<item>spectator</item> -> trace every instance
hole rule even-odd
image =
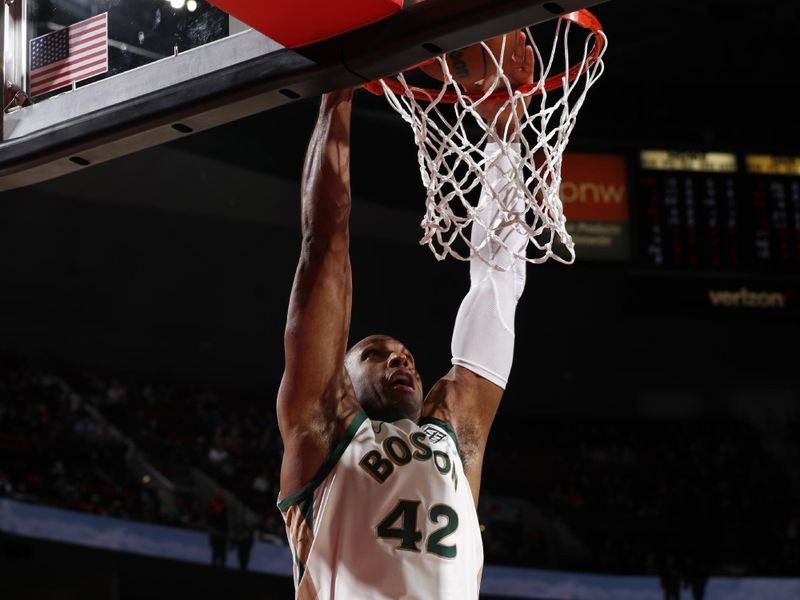
[[[227,510],[226,504],[221,495],[216,494],[209,501],[207,509],[207,524],[210,544],[212,552],[211,562],[212,566],[219,567],[224,567],[226,563],[228,531]]]
[[[11,483],[4,472],[0,471],[0,497],[5,496],[12,496],[14,489]]]
[[[707,571],[703,564],[696,557],[689,557],[686,561],[684,568],[683,580],[684,584],[684,589],[690,589],[692,596],[692,600],[704,600],[706,586],[709,578]]]
[[[661,586],[664,593],[664,600],[680,600],[680,584],[681,580],[676,561],[672,555],[669,555],[662,567],[659,577]]]
[[[242,522],[237,528],[232,537],[232,545],[236,548],[239,570],[243,572],[247,570],[254,541],[254,531]]]
[[[213,466],[221,467],[227,461],[229,457],[227,451],[215,442],[210,448],[208,456],[209,460]]]
[[[255,491],[266,494],[269,490],[269,481],[265,473],[259,473],[253,481],[252,489]]]

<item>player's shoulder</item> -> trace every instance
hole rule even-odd
[[[454,428],[447,420],[433,416],[423,416],[416,425],[419,430],[421,430],[432,443],[437,443],[447,439],[451,439],[460,455],[460,446],[458,437]]]

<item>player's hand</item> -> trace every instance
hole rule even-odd
[[[509,137],[519,134],[512,123],[508,126],[508,122],[516,112],[516,117],[520,119],[524,118],[525,109],[530,103],[531,97],[527,96],[510,100],[485,100],[475,107],[479,115],[488,123],[495,123],[495,130],[501,137],[505,137],[507,124]],[[527,44],[527,39],[524,32],[518,30],[517,39],[510,54],[503,59],[503,70],[513,90],[522,86],[533,82],[534,60],[533,47]],[[486,78],[476,91],[487,92],[494,82],[496,76]],[[506,91],[505,86],[500,82],[495,90]]]

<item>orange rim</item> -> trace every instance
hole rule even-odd
[[[586,72],[595,64],[602,54],[606,44],[606,39],[599,21],[588,9],[580,9],[559,18],[570,21],[590,31],[594,39],[594,44],[585,61],[572,66],[569,70],[550,77],[545,80],[544,85],[535,91],[534,95],[540,94],[544,91],[551,91],[562,87],[565,75],[570,83],[575,80]],[[441,89],[408,86],[408,89],[416,100],[429,101],[437,97],[441,102],[457,104],[459,97],[468,97],[473,100],[479,100],[484,97],[484,93],[478,92],[463,92],[459,94],[453,91],[449,91],[442,93]],[[376,95],[383,95],[384,91],[381,82],[397,94],[406,94],[406,87],[392,76],[363,84],[363,88]],[[499,100],[508,99],[510,95],[506,89],[497,89],[485,99],[490,100]],[[432,58],[402,70],[407,72],[435,62],[436,58]],[[521,86],[516,90],[526,93],[538,86],[535,82]]]

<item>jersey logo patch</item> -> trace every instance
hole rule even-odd
[[[435,428],[429,425],[423,429],[423,431],[432,443],[438,443],[446,438],[446,434]]]

